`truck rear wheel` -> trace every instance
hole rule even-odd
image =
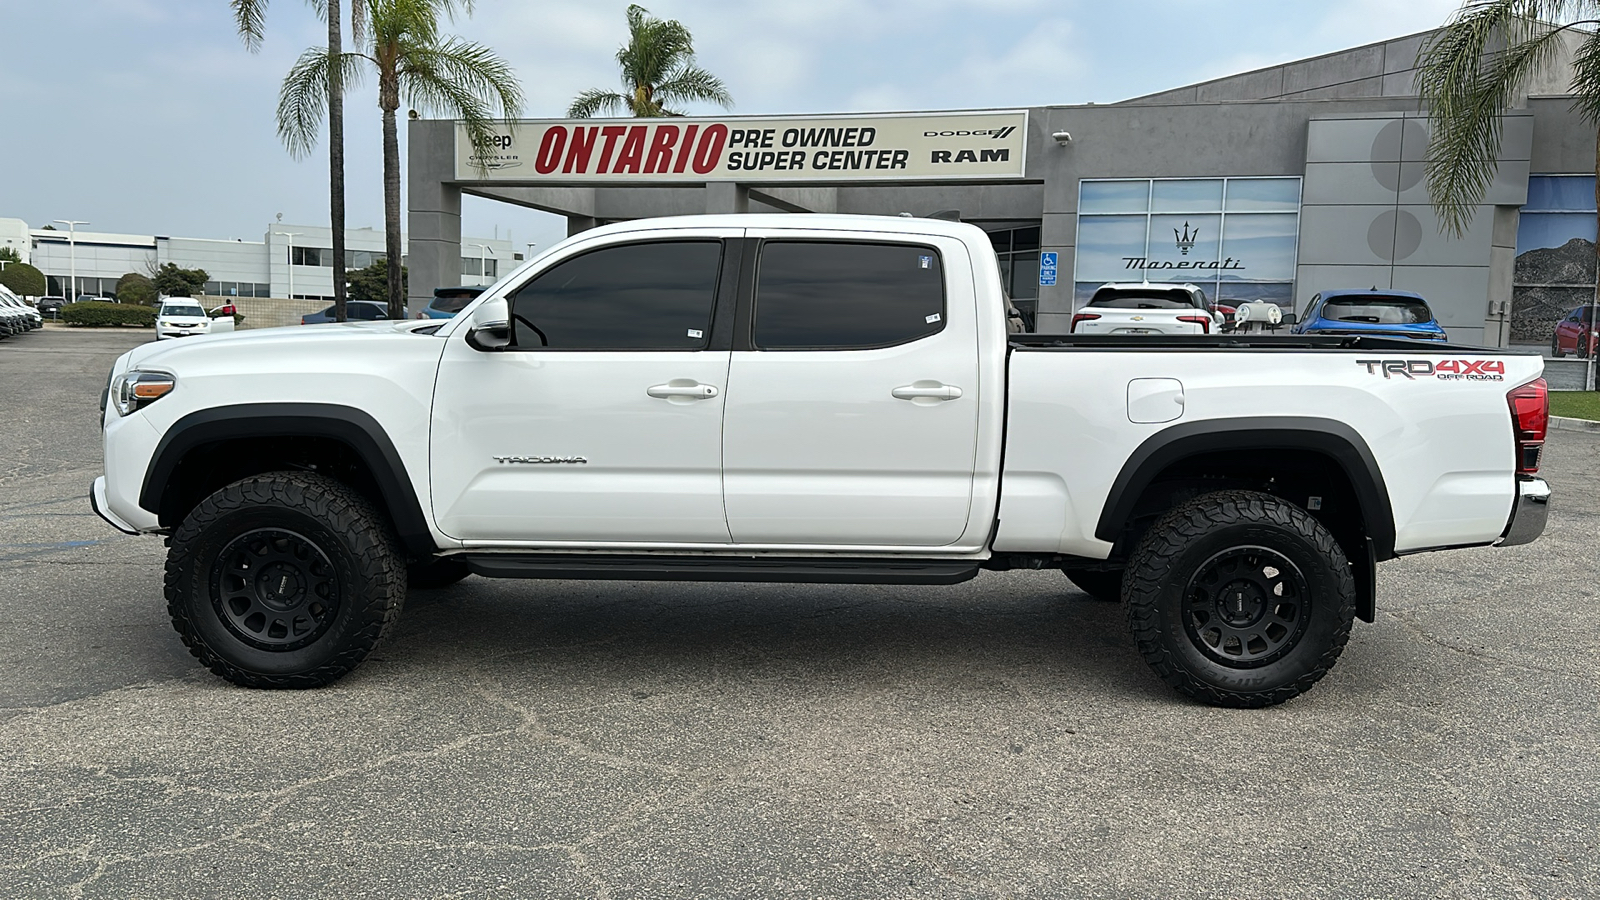
[[[1085,569],[1063,568],[1063,572],[1072,583],[1089,596],[1098,600],[1109,602],[1120,602],[1124,571],[1109,571]]]
[[[1129,626],[1141,655],[1165,682],[1189,696],[1220,706],[1251,708],[1278,704],[1304,692],[1329,671],[1346,644],[1354,617],[1355,588],[1346,557],[1332,535],[1304,510],[1273,496],[1244,490],[1206,494],[1168,512],[1147,530],[1130,560],[1125,591]]]
[[[165,591],[173,624],[192,654],[215,674],[242,686],[262,688],[306,688],[327,685],[351,671],[381,642],[398,617],[406,591],[406,569],[384,517],[363,497],[331,478],[304,472],[275,472],[243,479],[212,493],[191,512],[173,536],[166,565]]]

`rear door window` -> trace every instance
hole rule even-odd
[[[754,305],[753,338],[756,348],[767,350],[862,349],[893,346],[923,339],[944,330],[946,316],[944,284],[940,254],[932,248],[918,245],[861,242],[795,241],[766,241],[761,250]]]
[[[518,289],[510,298],[515,348],[528,350],[699,350],[708,347],[723,245],[717,240],[651,242],[605,247],[562,261]]]

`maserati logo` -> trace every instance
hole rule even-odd
[[[1198,240],[1200,230],[1196,227],[1191,234],[1190,225],[1186,220],[1181,234],[1178,229],[1174,229],[1176,244],[1182,255],[1187,256]]]
[[[495,456],[494,459],[501,464],[587,464],[588,460],[581,456],[563,456],[559,457],[543,456]]]

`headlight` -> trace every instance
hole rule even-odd
[[[148,371],[132,370],[114,378],[110,388],[110,399],[120,416],[126,416],[163,397],[175,387],[175,377],[169,373]]]

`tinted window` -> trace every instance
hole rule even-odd
[[[773,242],[763,245],[755,298],[754,341],[762,349],[868,348],[902,344],[942,331],[945,315],[942,270],[939,254],[929,247],[851,242]]]
[[[1088,306],[1124,309],[1192,309],[1197,307],[1188,291],[1177,289],[1133,289],[1099,290],[1090,301]]]
[[[383,307],[376,304],[356,302],[358,303],[347,303],[346,311],[348,320],[378,320],[387,318],[387,310]],[[333,316],[333,308],[326,311],[330,318]]]
[[[1425,303],[1417,299],[1378,297],[1338,297],[1327,301],[1321,313],[1324,318],[1342,321],[1381,324],[1418,324],[1432,321],[1432,315]]]
[[[511,301],[515,346],[526,349],[585,350],[697,350],[708,345],[722,248],[718,240],[647,243],[608,247],[563,261],[517,290]]]
[[[440,289],[435,291],[435,296],[431,304],[431,308],[441,312],[458,313],[479,296],[481,290],[464,291]]]

